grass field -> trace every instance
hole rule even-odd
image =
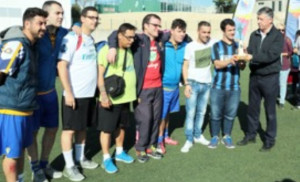
[[[232,150],[226,149],[223,145],[219,145],[217,149],[208,149],[207,147],[197,144],[186,154],[181,153],[180,150],[185,141],[184,130],[184,120],[185,116],[184,99],[181,95],[181,112],[171,115],[171,125],[172,137],[180,141],[180,145],[176,146],[167,146],[167,153],[162,160],[157,160],[151,159],[148,163],[142,164],[136,161],[132,164],[117,163],[120,172],[113,174],[108,174],[100,167],[94,170],[83,170],[86,177],[85,181],[126,182],[220,182],[293,182],[300,181],[300,111],[291,110],[292,106],[287,102],[284,110],[277,110],[278,128],[278,135],[275,147],[270,152],[262,153],[258,151],[262,145],[258,136],[256,144],[252,144],[242,147],[237,147]],[[247,68],[241,75],[241,84],[242,92],[240,106],[238,114],[235,120],[232,136],[235,143],[244,136],[241,127],[246,121],[246,114],[248,95],[248,83],[249,71]],[[102,153],[99,144],[97,131],[90,129],[88,131],[88,139],[86,152],[88,157],[92,157],[94,161],[101,163],[102,159]],[[61,155],[60,140],[60,131],[57,136],[55,145],[51,155],[50,160],[55,168],[62,170],[64,163]],[[129,153],[134,156],[134,127],[128,129],[125,148],[129,150]],[[25,170],[25,181],[30,181],[31,173],[26,159]],[[210,139],[209,125],[206,125],[204,132],[205,137]],[[261,119],[263,127],[265,127],[265,115],[262,107],[261,114]],[[1,166],[0,181],[5,181]],[[70,180],[64,178],[51,181],[61,182]],[[61,95],[61,89],[59,82],[57,87]],[[209,108],[206,120],[206,124],[209,120]],[[114,145],[110,150],[114,152]],[[132,116],[132,123],[134,123]]]

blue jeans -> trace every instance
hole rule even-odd
[[[192,89],[191,97],[186,99],[186,111],[185,130],[185,134],[188,141],[193,142],[193,137],[199,138],[202,133],[202,130],[201,130],[206,111],[209,96],[211,85],[206,83],[201,83],[194,81],[189,80],[190,85]]]
[[[232,128],[234,120],[236,116],[239,104],[240,98],[240,90],[236,91],[232,91],[215,89],[211,89],[210,106],[211,104],[211,126],[212,136],[218,136],[220,131],[222,120],[223,122],[223,133],[226,135],[231,135]]]
[[[285,99],[287,90],[287,81],[290,70],[290,69],[286,70],[281,70],[280,73],[279,81],[280,89],[280,98],[279,102],[280,104],[284,104],[285,103]]]

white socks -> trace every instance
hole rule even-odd
[[[84,152],[85,144],[75,144],[75,160],[78,161],[83,161],[85,159],[84,154]]]
[[[103,161],[105,161],[107,159],[111,158],[110,155],[111,154],[103,154]]]
[[[74,166],[75,165],[73,159],[73,155],[72,154],[73,150],[69,150],[71,151],[66,151],[64,152],[63,150],[63,154],[65,161],[66,165],[64,165],[68,168],[70,168]]]
[[[116,147],[116,155],[118,155],[122,153],[123,151],[123,147]]]

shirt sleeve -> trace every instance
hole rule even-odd
[[[185,47],[184,60],[190,61],[191,59],[191,46],[190,45],[192,44],[187,44],[186,49]]]
[[[108,46],[106,45],[99,51],[97,60],[98,64],[99,65],[103,65],[101,66],[106,67],[108,63],[106,56],[107,56],[108,50]]]
[[[59,52],[59,57],[58,55],[59,60],[64,60],[68,62],[71,62],[74,54],[76,50],[76,48],[78,41],[78,37],[74,32],[70,32],[63,38],[61,46]]]
[[[220,56],[218,52],[218,43],[216,43],[212,46],[211,55],[211,59],[213,63],[215,60],[220,60]]]
[[[20,64],[23,60],[25,56],[24,54],[25,54],[23,46],[21,42],[17,41],[12,41],[5,43],[2,48],[0,58],[0,71],[10,76],[14,74],[18,69]]]

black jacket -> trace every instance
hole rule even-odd
[[[282,34],[277,30],[275,26],[273,26],[269,32],[267,34],[263,41],[261,41],[262,37],[259,30],[254,31],[250,36],[249,45],[247,49],[249,54],[251,54],[253,57],[249,64],[252,76],[253,75],[263,75],[261,76],[268,75],[278,73],[279,73],[281,68],[280,57],[281,53],[283,49],[284,39]]]

